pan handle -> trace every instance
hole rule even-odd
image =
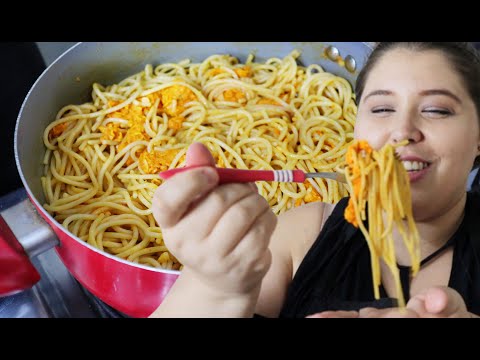
[[[31,287],[40,280],[40,275],[29,259],[53,247],[58,244],[58,240],[52,229],[41,217],[27,198],[15,205],[5,210],[0,213],[0,296],[7,296]]]

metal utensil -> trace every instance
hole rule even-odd
[[[272,181],[283,182],[294,182],[303,183],[308,178],[325,178],[334,180],[339,182],[346,183],[345,177],[343,174],[334,172],[328,172],[306,173],[302,170],[251,170],[224,168],[215,168],[219,176],[219,184],[238,182]],[[172,169],[158,173],[162,179],[167,179],[176,174],[196,168],[200,166],[187,166],[180,168]]]

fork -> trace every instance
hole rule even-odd
[[[302,183],[309,178],[322,178],[331,179],[339,182],[346,183],[345,175],[335,172],[325,172],[307,173],[302,170],[248,170],[240,169],[222,168],[214,167],[218,174],[220,184],[236,182],[244,183],[246,182],[265,181],[288,182],[295,182]],[[176,174],[190,170],[202,166],[186,166],[188,167],[177,168],[164,171],[159,173],[160,177],[165,180]]]

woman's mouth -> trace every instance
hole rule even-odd
[[[403,165],[404,167],[407,171],[411,183],[418,181],[424,177],[428,171],[431,165],[431,163],[421,160],[402,160]]]

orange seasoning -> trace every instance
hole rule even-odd
[[[360,169],[358,165],[354,163],[355,155],[361,152],[365,155],[371,155],[372,149],[368,142],[364,140],[355,141],[348,147],[345,158],[348,169],[352,175],[353,180],[352,183],[353,187],[352,191],[356,198],[359,196],[361,188],[361,173]],[[354,203],[352,197],[350,197],[349,201],[344,213],[345,219],[349,222],[356,227],[358,227],[358,223],[356,219],[355,212]]]

